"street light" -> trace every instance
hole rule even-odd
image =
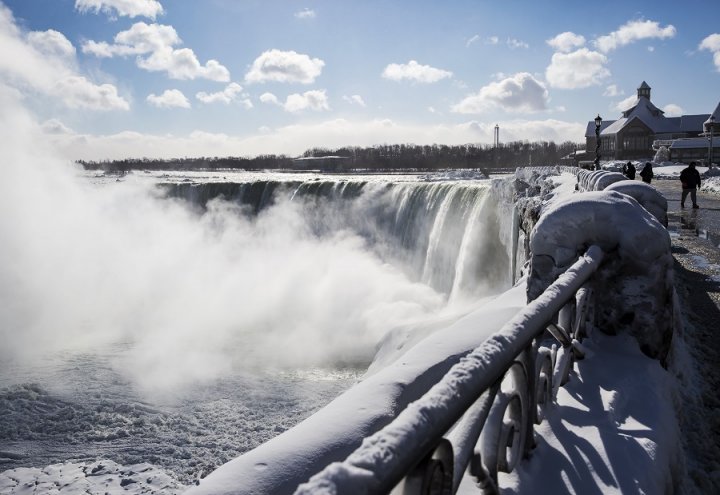
[[[602,117],[598,114],[596,118],[594,119],[596,127],[595,131],[596,137],[596,155],[594,165],[595,170],[600,170],[600,130],[602,122]]]

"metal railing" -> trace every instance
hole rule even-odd
[[[546,407],[554,400],[558,390],[567,380],[574,361],[583,357],[581,341],[585,336],[594,310],[592,292],[588,283],[603,259],[603,252],[598,246],[592,247],[537,298],[520,311],[496,333],[460,361],[427,393],[404,410],[388,425],[363,441],[362,445],[344,460],[329,465],[296,490],[295,494],[342,493],[388,493],[396,487],[409,494],[451,494],[456,492],[465,473],[469,473],[484,493],[498,493],[498,472],[511,472],[521,459],[528,456],[534,445],[534,426],[543,420]]]

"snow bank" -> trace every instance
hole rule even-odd
[[[668,223],[667,210],[668,206],[667,201],[663,195],[650,185],[643,182],[627,180],[613,183],[606,187],[605,190],[610,191],[616,191],[627,195],[633,198],[659,221],[663,226],[667,227]]]
[[[530,239],[531,256],[530,277],[528,283],[528,300],[534,300],[592,244],[599,245],[608,256],[596,279],[596,325],[606,331],[626,331],[635,336],[646,354],[664,361],[668,351],[672,335],[672,315],[673,259],[670,252],[670,239],[667,231],[652,215],[629,196],[613,191],[600,191],[573,195],[551,204],[535,226]]]

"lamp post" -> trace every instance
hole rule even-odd
[[[594,163],[594,170],[600,170],[600,130],[602,122],[602,117],[598,114],[594,120],[596,127],[595,131],[596,137],[596,150],[595,155],[596,155]]]
[[[708,168],[712,168],[713,160],[713,139],[715,118],[712,114],[709,119],[709,123],[710,123],[709,127],[710,131],[709,141],[708,158]]]

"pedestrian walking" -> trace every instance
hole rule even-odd
[[[686,198],[689,193],[690,195],[693,206],[695,209],[699,208],[696,197],[696,191],[701,187],[701,180],[699,172],[696,169],[696,162],[692,161],[689,166],[681,171],[680,178],[682,186],[681,207],[684,208]]]
[[[650,184],[652,179],[654,175],[651,162],[646,162],[640,174],[641,177],[643,182]]]
[[[626,163],[628,164],[624,164],[622,169],[623,173],[628,179],[633,180],[635,179],[636,171],[636,170],[633,164],[630,161]]]

